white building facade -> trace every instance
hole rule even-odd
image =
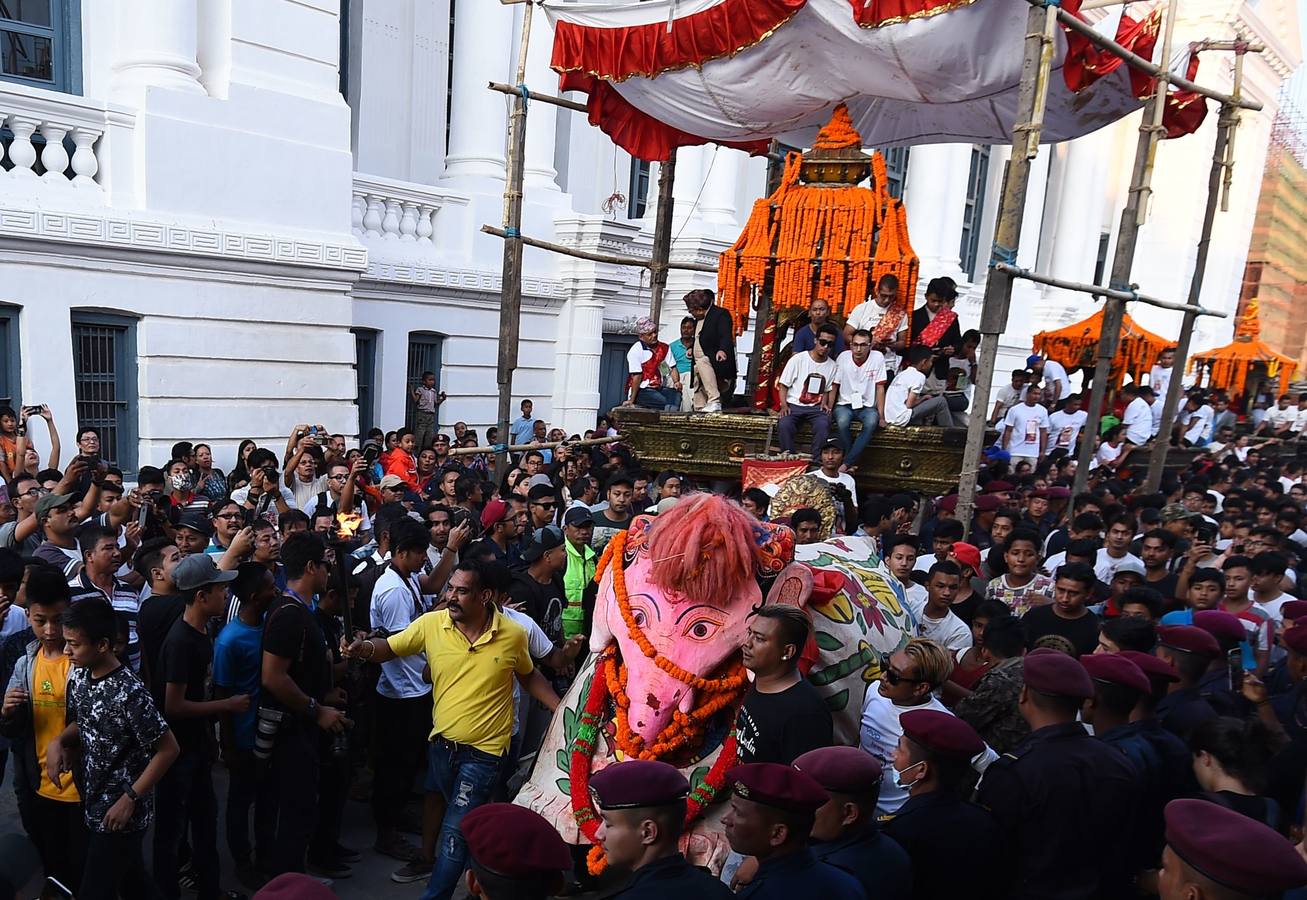
[[[126,468],[162,463],[177,440],[206,440],[226,469],[241,438],[278,447],[293,423],[312,422],[351,435],[405,421],[409,383],[431,368],[449,397],[439,420],[483,429],[494,420],[501,243],[479,227],[501,223],[508,100],[484,85],[513,81],[521,8],[478,0],[23,0],[0,32],[0,403],[50,404],[67,443],[77,422],[102,428],[108,456]],[[536,414],[572,433],[593,427],[596,412],[618,398],[634,320],[648,308],[646,272],[526,250],[520,356],[513,393],[536,400]],[[576,247],[648,255],[659,167],[631,159],[576,113],[532,102],[527,133],[524,233]],[[1035,165],[1020,259],[1037,269],[1087,281],[1110,255],[1138,125],[1127,120],[1085,138],[1043,150]],[[926,278],[947,273],[964,285],[963,325],[975,325],[1007,148],[940,145],[888,152]],[[1248,62],[1246,92],[1268,107],[1240,124],[1230,211],[1218,217],[1203,304],[1234,309],[1278,87],[1300,60],[1293,6],[1282,0],[1243,4],[1187,1],[1176,41],[1231,37],[1236,26],[1268,49]],[[1141,236],[1134,276],[1145,292],[1183,299],[1193,259],[1215,117],[1196,135],[1165,145],[1159,153],[1152,215]],[[681,150],[677,163],[673,259],[710,263],[736,238],[753,200],[765,192],[767,162],[706,146]],[[1032,333],[1090,313],[1090,299],[1020,284],[998,376],[1028,350]],[[526,80],[533,89],[553,93],[548,22],[536,15]],[[682,292],[714,283],[711,275],[673,271],[663,315],[664,337],[676,335]],[[1204,56],[1203,82],[1228,87],[1231,67],[1218,53]],[[1230,324],[1203,321],[1197,346],[1224,341]],[[1174,334],[1169,314],[1132,310],[1144,326]]]

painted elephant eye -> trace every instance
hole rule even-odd
[[[685,631],[686,636],[699,641],[707,640],[714,636],[720,627],[720,623],[708,618],[701,618],[695,620],[688,625]]]
[[[647,622],[647,616],[644,610],[638,607],[634,607],[631,612],[636,625],[642,628],[646,626]]]

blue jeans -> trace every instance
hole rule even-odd
[[[671,387],[657,388],[642,388],[638,390],[635,400],[637,406],[654,410],[679,410],[681,403],[681,392]]]
[[[438,836],[437,851],[432,873],[421,900],[450,900],[466,868],[468,851],[460,826],[462,818],[471,810],[490,801],[503,765],[503,756],[494,756],[466,745],[454,744],[439,736],[430,743],[426,788],[427,792],[438,791],[445,797],[447,805]]]
[[[845,465],[852,466],[866,447],[878,426],[879,418],[877,409],[873,406],[865,406],[856,411],[849,405],[836,405],[834,409],[834,418],[838,434],[846,452]],[[855,441],[851,435],[851,422],[855,417],[861,422],[861,429]]]

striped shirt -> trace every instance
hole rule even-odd
[[[72,604],[95,596],[109,601],[116,611],[124,613],[128,620],[128,644],[127,651],[133,670],[139,673],[141,652],[137,627],[140,602],[138,592],[130,585],[115,576],[112,595],[91,582],[88,574],[84,570],[80,575],[70,580],[69,585]]]

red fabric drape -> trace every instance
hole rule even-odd
[[[927,17],[969,5],[976,0],[849,0],[855,21],[860,26],[866,28],[875,28]]]

